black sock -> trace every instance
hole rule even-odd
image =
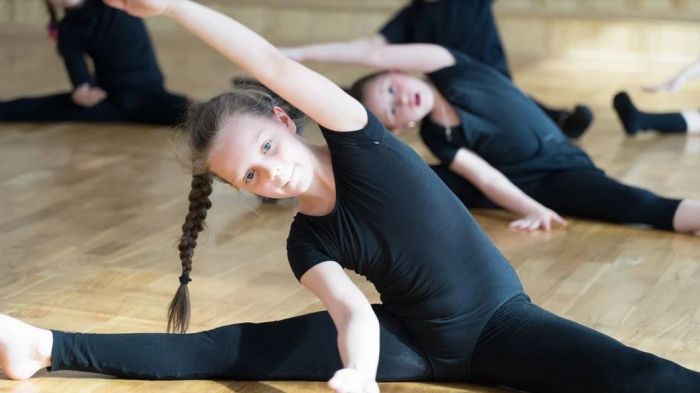
[[[591,124],[593,119],[593,114],[589,107],[582,105],[578,105],[575,107],[573,112],[568,110],[551,108],[546,106],[533,98],[532,99],[557,125],[566,136],[573,139],[578,138],[586,131]]]
[[[570,138],[579,138],[591,124],[593,120],[593,115],[591,110],[588,106],[582,105],[577,105],[574,109],[565,119],[561,127],[562,131]]]
[[[687,133],[687,125],[683,117],[680,113],[646,113],[638,110],[634,105],[626,91],[616,94],[613,101],[613,105],[624,127],[625,131],[628,135],[633,135],[640,131],[652,130],[664,133]]]

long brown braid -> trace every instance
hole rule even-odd
[[[204,229],[204,224],[208,210],[212,204],[209,198],[212,191],[213,176],[207,172],[206,174],[193,175],[189,197],[189,210],[182,228],[182,233],[178,247],[180,257],[182,265],[182,273],[179,278],[180,285],[169,307],[167,331],[181,333],[186,332],[189,324],[190,313],[188,284],[191,280],[189,276],[192,269],[192,260],[199,233]]]
[[[233,84],[235,90],[219,95],[206,102],[191,105],[185,124],[179,128],[176,137],[176,142],[186,142],[188,156],[186,161],[192,173],[191,190],[189,196],[189,210],[183,225],[178,248],[182,266],[182,273],[179,278],[180,285],[169,307],[167,328],[169,332],[183,333],[187,331],[190,318],[190,304],[188,286],[192,269],[192,261],[199,234],[203,229],[208,210],[212,204],[209,198],[212,192],[212,185],[215,175],[209,171],[209,153],[219,131],[233,115],[245,115],[257,117],[272,117],[274,108],[281,107],[295,123],[299,131],[304,127],[305,115],[258,82],[250,79],[236,79]]]

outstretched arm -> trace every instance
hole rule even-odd
[[[363,53],[375,47],[386,45],[386,41],[383,35],[377,34],[377,35],[344,42],[334,42],[314,44],[292,47],[280,48],[280,51],[290,58],[299,62],[308,61],[333,62],[352,62],[356,55],[354,53]]]
[[[332,82],[323,76],[286,57],[261,36],[234,20],[218,12],[189,0],[103,0],[109,5],[123,10],[135,16],[144,17],[156,15],[166,15],[194,34],[269,88],[305,113],[322,126],[335,131],[353,131],[363,128],[367,123],[367,113],[363,106]]]
[[[689,81],[700,76],[700,59],[698,59],[681,70],[677,74],[667,81],[657,85],[645,86],[643,90],[653,93],[663,91],[669,91],[674,92],[679,90]]]
[[[455,61],[454,56],[446,49],[438,45],[417,43],[409,44],[386,44],[384,38],[380,35],[372,38],[346,42],[311,45],[294,48],[286,48],[283,52],[292,58],[307,61],[316,61],[333,63],[361,65],[371,67],[410,72],[432,72],[453,65]]]
[[[379,322],[366,297],[352,282],[337,262],[328,261],[317,265],[307,271],[301,278],[301,283],[313,292],[322,302],[328,311],[336,327],[338,334],[338,346],[344,368],[338,371],[328,384],[337,392],[347,392],[378,393],[379,389],[375,381],[379,358]]]
[[[514,213],[523,216],[523,218],[512,222],[510,227],[517,230],[530,231],[542,229],[548,232],[555,223],[566,227],[567,222],[555,212],[542,205],[527,195],[512,183],[500,172],[474,153],[464,148],[460,148],[450,166],[450,170],[460,175],[473,184],[486,196],[493,202]]]

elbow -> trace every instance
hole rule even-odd
[[[364,328],[379,331],[379,321],[370,304],[366,304],[354,305],[346,308],[339,316],[338,325],[348,326],[360,323]]]

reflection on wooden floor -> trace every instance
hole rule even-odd
[[[84,332],[163,332],[165,309],[178,284],[179,264],[174,245],[185,213],[189,179],[173,157],[168,129],[142,126],[66,124],[0,124],[0,252],[0,311],[43,327]],[[546,308],[611,335],[632,346],[667,357],[690,368],[700,369],[700,239],[662,232],[573,220],[570,229],[545,233],[521,234],[507,230],[507,214],[477,211],[479,221],[516,268],[532,300]],[[256,199],[218,186],[213,196],[214,206],[208,218],[209,229],[196,253],[191,293],[194,309],[192,329],[199,330],[235,322],[279,319],[321,309],[321,305],[295,281],[286,262],[284,244],[295,204],[259,207]],[[677,64],[623,64],[610,61],[591,62],[552,60],[519,65],[516,70],[516,81],[544,102],[567,105],[579,102],[592,103],[598,120],[582,143],[603,169],[629,183],[651,188],[669,196],[700,198],[700,138],[644,136],[625,139],[609,107],[614,91],[629,87],[642,106],[659,109],[698,107],[699,83],[676,95],[647,96],[635,89],[641,82],[660,80],[678,68]],[[41,372],[35,379],[20,383],[0,380],[0,392],[151,392],[281,392],[326,391],[324,384],[292,382],[163,382],[119,381],[95,375]],[[157,36],[163,66],[173,88],[203,98],[223,89],[234,70],[188,36]],[[0,57],[0,99],[66,88],[66,78],[51,50],[29,47],[22,43],[39,37],[3,31],[0,36],[14,39]],[[470,385],[384,384],[384,392],[499,392],[503,390]],[[357,71],[323,66],[333,78],[347,83]],[[372,300],[377,298],[367,282],[356,280]],[[405,139],[428,157],[414,135]]]

